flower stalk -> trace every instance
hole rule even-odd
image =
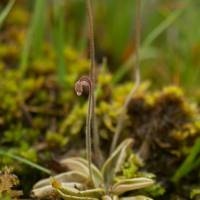
[[[85,76],[82,76],[75,84],[75,90],[78,96],[81,96],[83,94],[84,88],[88,88],[89,92],[88,103],[88,110],[86,120],[86,154],[88,163],[88,167],[89,171],[90,179],[93,180],[92,169],[91,165],[92,163],[92,152],[91,135],[91,131],[92,113],[93,102],[92,99],[92,92],[91,94],[92,88],[92,82],[89,77]]]
[[[90,58],[91,62],[90,67],[90,72],[89,76],[84,76],[79,79],[76,83],[75,86],[75,90],[78,96],[82,95],[83,91],[85,87],[88,88],[89,92],[88,105],[88,111],[86,121],[86,150],[87,156],[88,166],[90,177],[90,178],[93,182],[92,166],[91,168],[92,160],[92,139],[93,137],[94,149],[97,160],[101,159],[97,159],[101,156],[100,152],[99,143],[99,137],[97,131],[96,121],[95,110],[96,105],[95,92],[96,75],[95,64],[95,54],[94,33],[93,16],[92,9],[92,5],[91,0],[86,0],[86,6],[88,22],[89,33],[88,34],[89,40]]]
[[[92,133],[93,139],[94,149],[94,153],[96,157],[97,166],[101,164],[102,157],[100,149],[100,144],[99,137],[97,129],[96,118],[95,110],[96,104],[95,90],[96,80],[96,75],[95,56],[95,50],[94,31],[94,26],[93,19],[94,19],[92,10],[92,5],[91,0],[86,0],[86,5],[88,21],[88,26],[89,30],[88,34],[89,40],[90,58],[91,62],[90,67],[90,78],[92,83],[91,88],[91,110],[92,114],[91,121],[91,127],[93,134]]]

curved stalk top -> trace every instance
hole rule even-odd
[[[75,86],[75,90],[78,96],[82,95],[85,86],[89,89],[89,101],[87,117],[86,122],[86,147],[88,164],[89,172],[91,180],[93,181],[92,168],[91,169],[92,159],[92,144],[91,140],[92,136],[92,130],[93,132],[94,144],[94,148],[96,156],[98,156],[99,152],[99,140],[96,127],[95,120],[95,105],[96,107],[95,92],[96,73],[95,66],[95,54],[94,33],[93,16],[92,9],[92,5],[91,0],[86,0],[86,5],[88,21],[89,35],[89,44],[91,64],[90,67],[90,74],[88,78],[88,76],[84,76],[79,79],[76,83]]]
[[[85,76],[83,76],[76,82],[75,86],[75,90],[78,96],[81,96],[83,93],[85,87],[87,87],[89,91],[89,100],[88,111],[86,121],[86,151],[88,163],[89,174],[92,181],[93,181],[92,169],[91,164],[92,166],[92,152],[91,135],[91,130],[92,112],[92,108],[93,106],[91,89],[92,87],[92,82],[89,77]]]

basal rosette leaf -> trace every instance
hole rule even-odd
[[[136,196],[134,197],[123,197],[118,200],[154,200],[150,198],[145,196]]]
[[[132,139],[127,139],[123,141],[111,155],[106,161],[104,165],[103,164],[102,173],[104,178],[104,182],[107,190],[110,185],[112,185],[115,174],[119,171],[124,163],[125,160],[127,156],[127,151],[130,147],[132,145],[133,141]]]
[[[50,197],[50,196],[54,196],[57,192],[55,188],[50,184],[48,185],[47,185],[33,189],[32,192],[32,196],[37,197],[39,199],[44,199]],[[79,183],[75,182],[67,183],[61,183],[55,180],[51,181],[55,184],[56,183],[54,182],[59,183],[59,187],[67,188],[71,188],[69,190],[72,194],[77,191],[76,190],[74,187],[76,186],[78,188],[83,189],[83,185]]]
[[[37,182],[33,187],[32,193],[33,195],[34,196],[40,199],[47,197],[50,195],[54,194],[56,192],[54,188],[53,188],[51,184],[53,179],[60,183],[65,185],[66,186],[73,188],[74,186],[75,185],[80,188],[85,188],[87,184],[89,181],[87,176],[86,176],[82,173],[75,171],[69,171],[71,172],[67,172],[59,174],[53,177],[47,178]]]
[[[122,180],[112,186],[112,192],[117,195],[121,195],[126,192],[130,191],[144,188],[152,185],[153,183],[154,185],[154,181],[152,179],[146,178],[140,177],[142,178],[138,178],[128,179]]]
[[[70,170],[74,170],[84,174],[89,178],[89,172],[88,165],[88,161],[82,158],[78,157],[74,157],[70,158],[64,159],[61,161],[62,166],[66,167]],[[95,187],[98,187],[103,185],[103,178],[101,173],[96,166],[92,164],[91,168],[92,168],[93,179]]]
[[[82,183],[84,184],[88,182],[88,177],[84,174],[80,172],[75,171],[71,171],[69,172],[65,172],[57,175],[53,177],[56,180],[60,182],[65,183],[75,182]],[[37,189],[45,186],[51,185],[51,183],[52,177],[50,178],[42,179],[42,180],[37,182],[33,187],[33,189]]]
[[[85,190],[80,190],[75,184],[73,188],[69,187],[66,185],[54,183],[52,185],[55,189],[60,195],[63,199],[78,199],[93,200],[100,199],[105,193],[104,189],[100,188],[91,189]]]

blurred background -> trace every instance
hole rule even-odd
[[[168,84],[174,84],[182,86],[192,94],[198,93],[198,86],[200,78],[200,29],[198,29],[200,13],[200,2],[193,0],[142,0],[142,30],[141,53],[141,59],[142,79],[151,81],[154,87],[159,87]],[[29,1],[17,0],[10,13],[5,13],[9,15],[5,21],[1,20],[1,43],[4,41],[5,33],[8,40],[9,34],[3,32],[9,27],[13,31],[17,29],[18,44],[9,44],[9,48],[17,48],[16,53],[21,54],[15,63],[24,74],[28,71],[30,60],[40,59],[44,60],[47,56],[47,52],[49,49],[55,53],[56,59],[56,63],[48,63],[53,61],[48,60],[43,66],[44,69],[47,65],[54,64],[58,67],[58,75],[61,82],[67,72],[67,62],[64,57],[67,50],[71,49],[82,56],[87,55],[87,26],[85,8],[85,4],[83,0],[59,0],[39,1],[41,0]],[[110,70],[113,74],[114,82],[120,82],[129,78],[130,71],[134,64],[135,46],[134,40],[135,34],[135,1],[133,0],[101,0],[102,1],[94,0],[95,28],[96,61],[101,64],[105,58]],[[1,11],[10,2],[6,0],[1,0]],[[0,56],[2,57],[2,51]]]
[[[85,117],[87,112],[87,95],[79,98],[74,93],[74,83],[82,75],[88,74],[90,61],[89,58],[87,19],[86,17],[85,0],[0,0],[0,168],[4,166],[13,166],[22,183],[22,189],[28,194],[33,184],[45,174],[36,168],[21,164],[21,157],[58,172],[54,161],[61,155],[83,155]],[[175,173],[176,168],[182,163],[200,132],[198,105],[200,104],[200,0],[142,0],[142,36],[140,45],[141,79],[141,86],[135,99],[132,100],[129,111],[129,121],[123,131],[127,135],[135,137],[136,131],[145,133],[139,136],[136,147],[138,148],[146,132],[153,132],[154,136],[170,143],[170,153],[166,152],[165,146],[161,152],[162,146],[152,150],[155,154],[151,161],[154,164],[150,171],[157,168],[157,155],[166,166],[166,157],[169,156],[169,169],[172,169],[166,174],[166,188],[171,190],[168,180]],[[133,73],[135,64],[135,0],[93,0],[93,11],[94,11],[95,47],[96,48],[96,62],[98,68],[98,84],[97,84],[97,116],[99,121],[99,127],[101,138],[108,147],[114,133],[118,112],[133,85]],[[188,98],[197,102],[195,105],[185,100],[182,90],[186,92]],[[154,129],[155,122],[162,127],[157,129],[158,134],[155,136]],[[177,88],[161,89],[170,85],[178,86]],[[177,156],[179,158],[173,163],[170,159]],[[175,143],[171,143],[171,135],[176,134],[172,140]],[[188,199],[188,191],[185,199]],[[175,163],[176,167],[170,166]],[[159,91],[155,94],[152,91]],[[198,181],[195,175],[194,180]],[[200,161],[195,166],[199,166]]]

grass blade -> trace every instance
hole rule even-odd
[[[31,49],[34,55],[34,56],[38,56],[40,54],[41,48],[42,39],[44,34],[45,12],[46,4],[46,0],[36,0],[35,3],[34,7],[34,11],[31,23],[29,29],[29,30],[22,53],[20,63],[20,67],[21,75],[23,76],[26,72],[28,64],[28,60],[30,55]]]
[[[185,6],[183,9],[177,10],[173,12],[164,20],[148,35],[143,44],[143,46],[148,46],[152,44],[155,40],[157,38],[171,25],[179,18],[185,9]]]
[[[0,155],[12,158],[13,159],[19,161],[19,162],[27,165],[40,171],[50,175],[53,173],[48,169],[41,166],[26,159],[16,155],[14,155],[10,153],[5,150],[0,149],[2,150],[0,150]]]
[[[115,84],[121,81],[129,71],[131,67],[135,61],[135,59],[136,57],[134,53],[123,66],[124,67],[120,67],[113,77],[112,79],[112,83]],[[148,47],[144,48],[141,48],[140,51],[140,62],[142,61],[156,58],[156,57],[158,53],[157,49],[152,47]]]
[[[198,138],[195,143],[192,149],[191,150],[190,154],[188,156],[182,164],[178,169],[172,179],[174,183],[175,182],[178,182],[181,178],[185,176],[200,164],[200,160],[199,158],[196,162],[197,157],[200,152],[200,138]]]
[[[188,6],[187,6],[186,6],[181,9],[177,10],[173,12],[156,27],[147,37],[142,44],[140,50],[140,52],[146,52],[146,48],[149,48],[152,43],[170,26],[180,17]],[[116,83],[120,81],[127,73],[130,69],[130,68],[135,62],[135,54],[134,54],[130,56],[130,57],[119,69],[115,74],[113,77],[113,83]],[[187,5],[191,2],[191,0],[187,0]],[[150,56],[149,56],[150,58],[152,57]],[[141,54],[142,56],[142,53]],[[147,58],[148,60],[148,57]]]
[[[8,15],[13,7],[15,2],[15,0],[10,0],[4,10],[1,12],[0,17],[0,29],[2,25]]]
[[[64,47],[65,41],[64,37],[65,33],[65,29],[64,22],[65,22],[64,17],[64,7],[61,3],[60,1],[56,2],[55,2],[53,6],[54,23],[53,30],[53,36],[55,48],[57,58],[58,66],[58,70],[57,72],[58,76],[58,80],[60,84],[64,85],[65,81],[65,77],[66,73],[65,66]]]

